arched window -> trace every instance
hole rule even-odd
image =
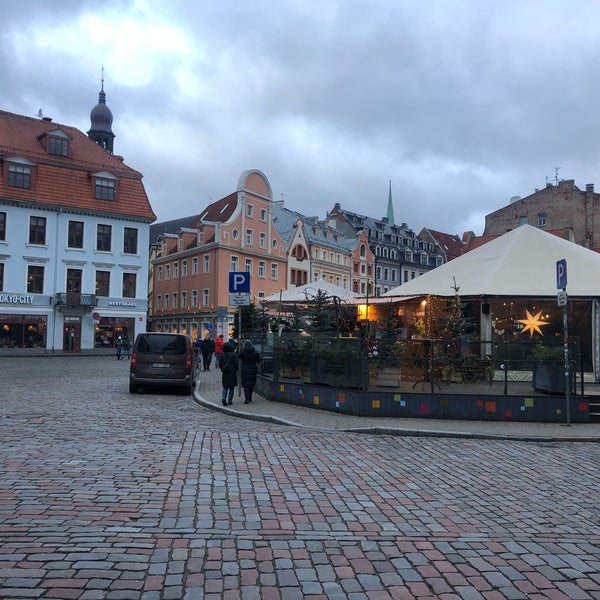
[[[364,258],[365,256],[366,258],[366,248],[364,244],[361,244],[360,249],[360,257]]]

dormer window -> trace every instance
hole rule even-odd
[[[29,189],[32,187],[32,173],[33,175],[35,165],[26,159],[20,158],[7,159],[7,178],[6,180],[9,186],[13,187]]]
[[[66,139],[51,136],[49,139],[49,152],[52,154],[67,156],[68,152],[68,143]]]
[[[93,174],[94,186],[94,198],[101,200],[115,201],[116,197],[116,188],[118,179],[114,176],[107,172],[100,173]]]

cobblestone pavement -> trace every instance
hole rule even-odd
[[[121,599],[398,599],[600,599],[600,447],[599,443],[404,437],[306,429],[243,419],[196,404],[192,398],[156,392],[131,396],[127,390],[127,362],[108,357],[0,358],[3,394],[0,410],[0,598]]]

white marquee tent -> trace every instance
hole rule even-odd
[[[455,284],[461,297],[475,296],[544,297],[556,297],[557,291],[556,262],[566,258],[567,268],[567,293],[570,298],[600,298],[600,254],[529,225],[523,225],[415,279],[387,292],[382,296],[391,297],[424,295],[453,296]]]
[[[347,301],[357,297],[359,295],[346,289],[323,280],[309,283],[282,291],[280,294],[273,294],[260,300],[263,302],[270,303],[282,302],[282,303],[305,302],[309,301],[315,298],[320,291],[325,293],[328,297],[336,297],[343,301]]]

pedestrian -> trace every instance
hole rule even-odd
[[[253,390],[256,384],[258,368],[258,364],[261,360],[260,354],[255,349],[250,340],[246,340],[241,351],[238,356],[239,360],[241,363],[241,385],[244,391],[245,401],[244,403],[247,404],[252,401]]]
[[[238,360],[234,349],[232,345],[225,343],[222,348],[223,351],[220,360],[220,366],[222,373],[222,405],[232,405],[235,387],[237,386],[237,374]]]
[[[130,340],[126,334],[123,339],[123,351],[128,360],[130,357],[131,345]]]
[[[222,334],[220,334],[215,341],[215,350],[214,348],[215,356],[215,367],[218,368],[220,367],[220,361],[223,354],[224,338]]]
[[[215,343],[210,338],[207,334],[200,344],[200,351],[202,356],[203,366],[204,371],[210,370],[210,365],[212,361],[212,356],[215,349]]]
[[[116,352],[117,360],[120,360],[122,356],[123,346],[123,340],[121,336],[118,336],[116,342],[115,346],[116,348]]]

